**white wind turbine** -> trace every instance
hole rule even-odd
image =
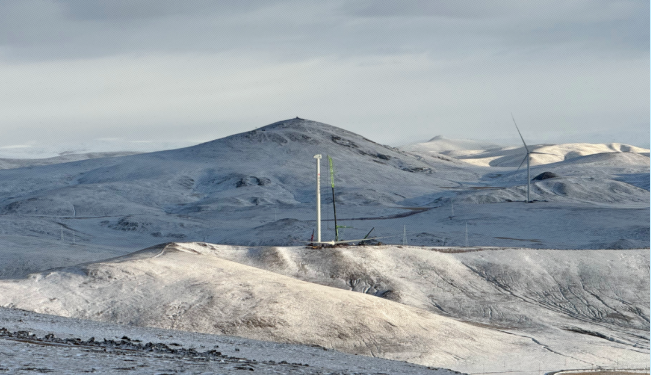
[[[526,202],[531,204],[530,195],[530,180],[531,182],[530,173],[530,154],[549,154],[547,153],[538,152],[534,151],[530,151],[522,135],[512,114],[512,118],[515,126],[525,147],[526,153],[525,157],[521,163],[516,171],[520,169],[526,160],[527,166],[527,191]]]

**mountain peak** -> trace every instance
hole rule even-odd
[[[427,142],[431,142],[436,141],[448,139],[446,138],[445,137],[441,135],[438,135],[434,137],[427,141]]]
[[[297,117],[295,118],[278,121],[268,125],[255,129],[264,131],[271,130],[285,130],[313,132],[319,133],[324,132],[350,136],[360,136],[360,135],[342,128],[312,120]]]
[[[278,121],[268,125],[258,128],[258,130],[284,129],[294,129],[303,130],[307,127],[320,127],[324,126],[329,127],[333,126],[319,122],[298,117],[294,118],[285,120]]]
[[[351,131],[324,123],[307,119],[297,117],[291,119],[283,120],[249,131],[237,134],[210,142],[226,142],[230,144],[252,143],[274,143],[282,145],[288,145],[292,143],[308,143],[313,145],[327,143],[331,142],[338,143],[356,144],[368,142],[378,145],[377,143]],[[341,138],[342,142],[338,142]]]

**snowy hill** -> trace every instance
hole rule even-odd
[[[138,152],[133,152],[125,151],[123,152],[99,152],[74,154],[68,154],[52,157],[36,159],[8,158],[0,158],[0,169],[8,169],[29,167],[46,165],[57,164],[90,159],[112,157],[124,156],[138,154]]]
[[[110,260],[36,274],[21,281],[0,281],[0,305],[45,313],[132,325],[231,335],[289,343],[316,345],[353,354],[362,354],[463,371],[533,371],[540,363],[544,369],[574,368],[588,364],[607,366],[619,359],[637,367],[648,363],[648,341],[643,338],[648,328],[648,251],[637,251],[619,255],[605,251],[562,252],[499,250],[465,253],[446,253],[423,249],[390,247],[351,249],[237,248],[200,243],[162,245]],[[582,287],[564,289],[579,282]]]
[[[301,119],[295,119],[280,122],[252,131],[187,148],[121,157],[96,159],[38,167],[0,170],[0,214],[5,217],[13,216],[28,217],[49,222],[72,219],[74,223],[92,227],[91,231],[112,232],[145,235],[151,241],[157,238],[185,238],[189,231],[206,236],[217,218],[223,218],[233,212],[247,217],[258,211],[270,214],[270,209],[300,209],[313,211],[314,195],[315,154],[332,155],[336,173],[337,199],[343,207],[365,206],[368,210],[395,204],[407,198],[416,197],[452,184],[444,178],[453,174],[457,181],[476,180],[479,175],[463,168],[459,162],[445,159],[416,157],[396,149],[380,145],[356,134],[329,125]],[[329,203],[327,165],[324,160],[322,177],[324,205]],[[76,235],[81,242],[94,236],[86,227]],[[52,228],[44,230],[51,236],[60,237],[58,225],[44,224]],[[305,220],[307,213],[297,211],[293,218]],[[249,221],[249,225],[258,226],[266,222]]]
[[[438,136],[427,142],[401,146],[400,149],[423,155],[440,153],[478,166],[505,167],[517,168],[523,161],[526,151],[523,146],[515,147],[504,147],[482,142],[466,140],[452,140]],[[603,144],[573,143],[569,144],[547,145],[528,145],[530,151],[538,152],[544,154],[531,154],[531,165],[540,165],[561,162],[584,156],[599,154],[630,154],[638,156],[645,156],[648,164],[649,150],[629,145],[617,143]]]
[[[543,153],[545,154],[532,154],[531,159],[531,165],[540,165],[572,160],[572,159],[597,154],[630,154],[645,157],[648,164],[649,150],[615,143],[616,144],[571,144],[549,145],[529,145],[531,151]],[[521,164],[525,154],[524,146],[516,149],[511,148],[507,148],[500,150],[492,150],[481,153],[470,155],[450,155],[457,158],[476,165],[486,165],[496,167],[512,167],[516,168]]]
[[[456,375],[460,374],[450,370],[420,366],[410,363],[342,353],[316,346],[285,344],[227,336],[174,330],[132,326],[63,317],[20,310],[0,308],[0,352],[12,354],[0,359],[5,372],[10,373],[26,372],[26,368],[32,368],[41,373],[56,373],[77,374],[88,373],[113,375],[117,372],[127,372],[133,375],[149,375],[153,373],[189,373],[236,375],[252,371],[258,374],[291,375],[318,375],[327,374],[350,375],[375,375],[379,373],[409,375]]]
[[[508,167],[478,167],[439,153],[413,153],[381,145],[362,136],[334,126],[297,118],[274,123],[265,127],[186,148],[109,158],[99,158],[49,165],[0,170],[0,249],[9,263],[0,265],[0,277],[19,276],[30,272],[123,254],[166,241],[199,241],[243,245],[298,245],[308,242],[315,228],[315,154],[322,154],[323,240],[335,238],[326,155],[334,160],[338,222],[341,239],[362,239],[370,230],[385,243],[465,245],[465,224],[469,224],[468,243],[495,246],[513,246],[520,239],[536,240],[528,246],[554,248],[647,247],[649,239],[648,220],[649,195],[648,188],[649,158],[643,154],[624,152],[594,154],[532,167],[532,177],[549,170],[559,177],[534,183],[532,198],[541,202],[524,207],[517,202],[525,198],[526,171]],[[31,256],[44,245],[58,251]],[[517,161],[521,154],[504,155],[504,148],[493,151]],[[625,150],[621,145],[611,149]]]
[[[70,215],[73,205],[76,216],[98,216],[141,213],[137,210],[128,211],[120,208],[120,202],[129,201],[143,210],[162,210],[167,213],[200,211],[228,207],[242,207],[275,204],[295,205],[314,201],[314,154],[332,155],[337,175],[338,199],[351,204],[383,204],[392,203],[421,194],[447,182],[433,176],[436,171],[453,171],[459,178],[471,179],[477,176],[461,168],[455,161],[417,158],[395,149],[377,144],[356,134],[324,124],[306,120],[294,119],[273,124],[253,131],[182,149],[129,156],[121,158],[99,159],[41,168],[30,172],[22,170],[4,171],[0,184],[0,191],[13,196],[2,203],[6,212],[59,216]],[[116,202],[109,207],[104,204],[97,205],[88,195],[101,196],[103,202]],[[327,183],[327,165],[324,166],[323,184]]]
[[[117,154],[130,154],[152,152],[190,146],[200,142],[177,141],[133,140],[124,140],[116,138],[106,138],[104,139],[97,139],[80,142],[74,142],[70,141],[64,142],[29,142],[24,144],[0,146],[0,159],[19,159],[23,160],[46,159],[50,159],[61,157],[80,158],[76,160],[86,159],[91,157],[82,158],[81,155]]]
[[[466,151],[465,152],[496,149],[503,147],[496,144],[464,139],[449,139],[443,136],[439,135],[426,142],[405,145],[398,148],[406,151],[426,153],[438,153],[448,155],[458,152]]]

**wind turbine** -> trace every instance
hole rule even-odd
[[[516,171],[520,169],[526,160],[527,166],[527,191],[526,202],[531,204],[530,195],[530,180],[531,182],[530,173],[530,154],[549,154],[547,153],[538,152],[534,151],[530,151],[522,135],[512,114],[511,114],[515,126],[525,147],[526,153],[525,157],[521,163]]]

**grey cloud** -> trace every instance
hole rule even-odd
[[[649,55],[649,3],[645,1],[620,1],[602,2],[568,1],[535,2],[507,1],[478,2],[474,1],[347,1],[320,3],[288,1],[132,1],[122,0],[95,2],[78,0],[38,1],[27,0],[0,2],[0,45],[5,58],[34,60],[96,57],[133,53],[212,53],[230,51],[241,53],[261,53],[281,59],[297,60],[322,56],[348,56],[420,53],[467,57],[488,52],[492,53],[541,51],[537,58],[544,58],[546,49],[560,47],[568,53],[603,56],[608,54]]]
[[[411,35],[429,36],[458,44],[460,48],[469,47],[477,49],[483,46],[496,50],[517,48],[530,51],[557,45],[571,46],[569,50],[578,53],[603,55],[608,53],[649,54],[649,2],[636,0],[608,1],[564,1],[526,2],[515,0],[482,2],[467,0],[454,0],[432,1],[420,0],[405,2],[380,0],[346,3],[343,10],[357,17],[368,19],[370,23],[403,24],[403,30],[413,29]],[[417,27],[425,23],[428,27]],[[424,34],[416,34],[416,29]]]
[[[366,17],[441,17],[464,18],[481,18],[492,17],[503,13],[508,10],[502,2],[494,1],[489,2],[485,1],[464,1],[446,0],[440,1],[418,0],[400,2],[389,0],[378,0],[376,1],[360,1],[347,3],[344,7],[345,10],[357,16]],[[515,1],[512,5],[518,5]]]
[[[439,134],[476,128],[481,135],[492,132],[481,126],[509,120],[509,111],[523,111],[522,121],[554,124],[554,130],[562,133],[565,128],[585,129],[599,125],[602,130],[619,122],[648,132],[649,1],[587,1],[583,0],[517,1],[400,1],[370,0],[311,2],[292,0],[272,1],[66,0],[0,0],[0,113],[4,131],[32,135],[46,123],[65,137],[79,133],[111,136],[129,129],[134,137],[157,128],[156,135],[175,137],[177,124],[184,122],[198,134],[216,137],[236,132],[242,124],[259,126],[281,118],[299,116],[344,126],[350,123],[367,124],[382,143],[395,137],[394,125],[409,117],[413,134],[422,134],[423,140]],[[142,88],[126,84],[109,83],[143,79]],[[220,123],[221,134],[216,132],[213,121]],[[432,128],[431,123],[442,124],[439,131]],[[91,101],[95,112],[82,104]],[[238,71],[242,62],[252,65]],[[555,119],[545,119],[553,111]]]
[[[221,5],[222,9],[227,9],[240,8],[239,5],[246,2],[228,1],[219,2],[211,1],[194,1],[190,0],[180,1],[172,1],[164,0],[160,1],[150,0],[139,0],[135,1],[127,0],[95,1],[73,0],[62,0],[58,3],[65,9],[65,14],[70,18],[77,20],[96,20],[107,21],[136,20],[140,21],[150,19],[155,19],[164,17],[212,13]]]
[[[192,1],[186,2],[128,1],[93,2],[68,0],[43,2],[28,0],[24,2],[0,2],[0,52],[5,59],[20,60],[42,60],[92,58],[123,54],[172,53],[217,53],[227,51],[274,53],[280,56],[292,55],[300,59],[314,51],[325,52],[313,49],[312,40],[333,27],[331,23],[315,17],[315,10],[323,6],[301,6],[297,1],[266,2],[262,1],[236,2],[222,2]]]

